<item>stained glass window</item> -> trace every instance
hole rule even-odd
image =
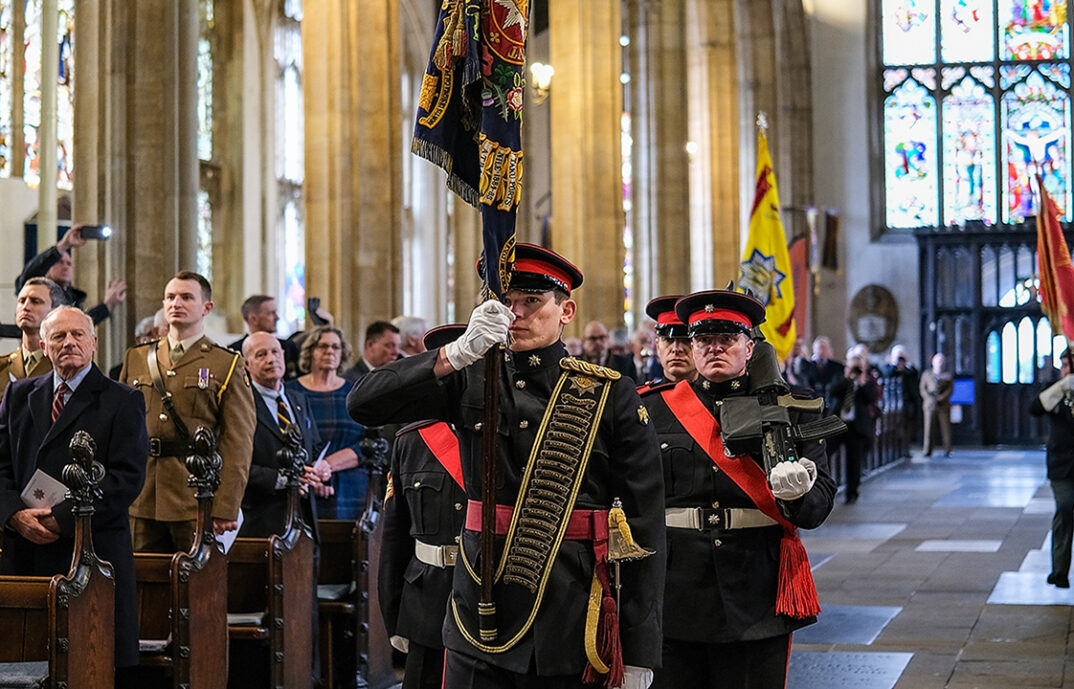
[[[992,224],[996,219],[995,195],[986,193],[986,189],[994,188],[995,159],[994,136],[994,100],[982,85],[966,76],[943,101],[943,151],[945,160],[953,162],[944,168],[944,216],[980,220]]]
[[[877,77],[883,89],[881,116],[884,227],[911,228],[979,223],[983,226],[1009,226],[1035,215],[1039,204],[1038,174],[1068,221],[1074,219],[1074,188],[1072,178],[1070,31],[1066,0],[881,0],[881,66]]]
[[[41,87],[42,83],[41,44],[41,0],[25,0],[25,31],[23,39],[25,65],[23,79],[23,127],[25,150],[23,177],[27,184],[35,187],[40,181],[39,128],[41,124]],[[57,186],[62,189],[71,189],[73,173],[74,96],[73,61],[74,0],[58,0],[57,40],[59,48],[59,59],[56,101],[57,115]]]
[[[213,262],[213,226],[214,192],[218,191],[218,187],[207,182],[217,179],[212,162],[213,146],[214,54],[213,50],[215,25],[214,0],[199,0],[199,34],[197,50],[196,111],[197,123],[197,135],[196,148],[200,163],[199,186],[197,197],[197,246],[196,261],[199,272],[211,281]]]
[[[25,25],[23,41],[25,62],[23,77],[23,131],[25,150],[23,177],[27,184],[35,187],[39,182],[39,170],[38,131],[41,115],[41,0],[25,0]]]
[[[1028,216],[1035,215],[1036,203],[1033,196],[1035,175],[1040,174],[1049,193],[1063,212],[1066,220],[1070,219],[1070,192],[1068,183],[1070,163],[1070,97],[1038,71],[1033,71],[1026,79],[1016,84],[1003,96],[1001,109],[1004,167],[1007,173],[1004,187],[1005,221],[1017,222]]]
[[[992,331],[987,335],[986,346],[986,382],[991,383],[1000,383],[1002,379],[1001,368],[1000,345],[1000,337],[996,331]]]
[[[1069,54],[1069,28],[1067,24],[1066,10],[1067,0],[1003,0],[1000,4],[1001,12],[1000,16],[1003,49],[1002,60],[1065,59]]]
[[[935,59],[936,10],[933,0],[883,0],[883,29],[884,63],[888,65],[930,63]]]
[[[74,84],[73,77],[74,59],[73,44],[75,23],[74,14],[74,0],[59,0],[58,34],[59,50],[58,83],[56,98],[57,106],[57,186],[62,189],[72,189],[73,177],[74,99]]]
[[[203,188],[198,191],[196,200],[197,210],[197,250],[196,259],[197,271],[211,282],[213,278],[212,269],[212,204],[209,192]]]
[[[213,0],[200,0],[199,5],[199,36],[197,52],[197,122],[198,126],[197,141],[198,159],[208,161],[213,158],[213,79],[214,63],[211,38],[215,24]]]
[[[275,94],[276,134],[275,169],[278,188],[280,213],[276,224],[282,251],[283,285],[277,302],[281,305],[281,318],[290,329],[302,329],[305,318],[305,249],[303,181],[304,177],[304,115],[302,43],[301,28],[302,0],[280,0],[272,48],[277,68]]]
[[[0,176],[6,177],[10,176],[11,168],[13,85],[13,54],[15,43],[13,36],[13,11],[12,0],[0,0]]]
[[[888,193],[888,225],[896,227],[916,227],[936,224],[938,216],[935,190],[937,186],[937,165],[936,140],[937,122],[935,98],[911,77],[894,89],[884,102],[884,121],[886,133],[885,174]]]
[[[941,31],[941,52],[944,62],[969,62],[990,61],[994,49],[994,18],[992,0],[942,0],[940,13]]]

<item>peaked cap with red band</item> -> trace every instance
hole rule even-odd
[[[683,296],[679,295],[671,295],[654,298],[646,305],[645,313],[656,322],[655,330],[658,335],[667,338],[685,338],[689,336],[686,324],[676,315],[675,304]]]
[[[690,337],[709,334],[749,334],[752,328],[757,326],[765,320],[765,307],[760,301],[748,295],[729,290],[713,290],[691,294],[678,300],[675,305],[675,311],[680,320],[687,323]]]
[[[424,334],[423,339],[424,346],[428,350],[436,349],[453,341],[462,335],[466,328],[466,324],[451,324],[447,325],[442,325],[431,329]]]
[[[515,260],[508,288],[524,292],[541,293],[557,289],[565,291],[568,295],[582,284],[583,276],[580,270],[562,256],[549,249],[534,244],[520,243],[515,246]],[[481,275],[481,265],[479,260],[478,270]]]

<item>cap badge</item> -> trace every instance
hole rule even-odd
[[[541,359],[539,355],[534,354],[529,357],[528,362],[531,367],[535,367],[541,365]]]
[[[706,304],[703,310],[707,313],[713,313],[715,310],[715,306],[712,304]]]

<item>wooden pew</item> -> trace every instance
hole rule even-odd
[[[353,685],[357,670],[355,655],[357,585],[356,568],[356,521],[322,519],[317,521],[320,538],[320,551],[318,585],[319,631],[318,636],[322,687],[329,689]]]
[[[196,490],[198,505],[195,539],[190,551],[171,554],[135,553],[139,613],[140,665],[154,675],[152,668],[163,669],[175,689],[225,689],[227,682],[228,652],[228,632],[226,614],[227,586],[227,561],[213,531],[211,514],[214,492],[219,485],[220,459],[212,431],[200,426],[193,436],[194,454],[186,459],[186,465],[191,474],[187,483]]]
[[[62,480],[69,487],[68,498],[74,501],[75,528],[74,547],[71,567],[68,574],[42,577],[0,576],[0,627],[5,639],[0,645],[0,688],[15,680],[37,680],[42,687],[92,689],[112,689],[114,678],[114,574],[110,564],[99,559],[94,552],[91,528],[94,499],[100,496],[99,484],[104,475],[104,466],[94,460],[95,444],[87,433],[80,431],[70,440],[72,462],[63,469]]]
[[[309,688],[312,682],[313,654],[314,548],[311,528],[304,520],[300,508],[300,478],[304,470],[305,454],[298,430],[292,425],[281,452],[284,456],[283,466],[288,477],[288,516],[284,533],[266,538],[237,538],[228,553],[228,601],[229,633],[233,643],[233,659],[239,651],[244,659],[255,649],[262,658],[267,646],[267,662],[259,668],[243,666],[242,677],[232,677],[232,686],[250,687],[262,685],[263,673],[267,668],[268,686],[290,689]]]

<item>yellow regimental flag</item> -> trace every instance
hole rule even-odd
[[[740,268],[739,288],[750,292],[764,304],[766,309],[766,320],[761,326],[761,331],[774,348],[781,361],[789,355],[797,336],[794,319],[795,301],[791,265],[784,231],[779,214],[780,207],[775,177],[765,135],[762,129],[758,134],[758,153],[755,192],[750,218],[748,238]]]

